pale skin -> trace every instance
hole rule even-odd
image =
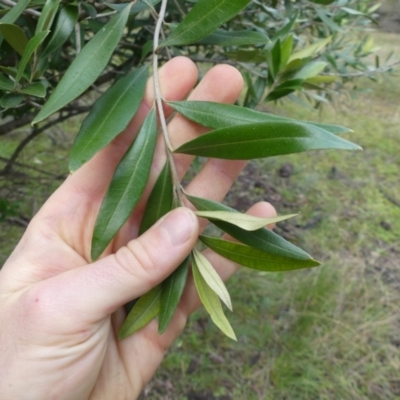
[[[117,400],[136,399],[161,362],[165,352],[182,331],[188,317],[200,304],[190,276],[181,303],[167,331],[161,337],[157,332],[157,324],[155,320],[135,334],[120,342],[116,335],[125,317],[124,304],[148,291],[167,277],[183,260],[194,246],[199,233],[204,227],[206,221],[197,219],[189,208],[180,208],[170,213],[140,237],[137,233],[146,200],[165,161],[164,145],[160,136],[148,186],[135,212],[99,260],[92,263],[90,259],[91,234],[100,205],[117,163],[134,137],[153,101],[152,83],[149,81],[144,99],[138,113],[127,129],[115,141],[67,179],[35,216],[18,245],[0,272],[0,399],[5,400],[51,400],[110,399]],[[179,57],[168,62],[160,71],[160,81],[163,97],[169,100],[182,100],[190,94],[189,99],[234,103],[242,88],[242,78],[238,71],[229,66],[223,65],[212,68],[194,90],[198,74],[195,65],[187,58]],[[242,161],[209,160],[200,172],[186,188],[189,194],[221,201],[246,163]],[[172,146],[176,147],[202,133],[206,130],[178,116],[169,123]],[[205,254],[225,281],[238,269],[236,265],[209,251]],[[253,215],[274,217],[275,211],[269,203],[259,203],[248,211]],[[175,157],[179,175],[183,176],[192,161],[192,157],[180,155]],[[166,108],[167,116],[172,112]]]

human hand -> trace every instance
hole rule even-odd
[[[140,109],[128,128],[110,145],[67,179],[35,216],[17,247],[0,272],[0,346],[2,353],[0,359],[0,396],[1,400],[86,399],[135,399],[152,376],[162,360],[165,351],[182,330],[188,316],[199,304],[193,281],[189,279],[178,310],[166,332],[158,336],[157,322],[153,321],[137,333],[121,341],[117,340],[117,332],[125,317],[123,305],[147,292],[167,277],[183,260],[194,246],[199,232],[204,226],[189,209],[180,208],[170,213],[140,237],[137,233],[148,195],[165,162],[165,153],[162,138],[158,141],[149,183],[141,200],[130,218],[99,260],[92,263],[90,259],[91,236],[98,211],[116,165],[131,142],[153,102],[152,87],[150,82]],[[222,199],[243,167],[245,162],[210,159],[185,190],[191,194],[216,200]],[[228,66],[217,66],[210,70],[190,95],[189,99],[233,103],[241,92],[242,80],[237,70]],[[186,97],[197,81],[197,69],[190,60],[178,56],[160,69],[160,82],[164,97],[169,100],[180,100]],[[203,132],[203,128],[176,115],[169,125],[172,143],[175,148]],[[235,265],[208,250],[206,254],[225,280],[237,269]],[[178,173],[182,177],[192,161],[191,156],[175,155]],[[268,203],[260,203],[250,211],[253,215],[272,216],[275,212]]]

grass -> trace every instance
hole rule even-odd
[[[280,225],[277,230],[323,262],[323,266],[315,269],[282,274],[260,273],[242,269],[228,284],[234,306],[234,313],[228,316],[238,337],[238,344],[225,338],[210,321],[203,309],[196,312],[189,321],[187,328],[168,353],[159,371],[142,396],[146,399],[163,400],[237,399],[241,400],[400,399],[400,320],[399,303],[400,299],[399,244],[400,218],[398,173],[400,165],[400,89],[397,76],[372,86],[368,80],[360,83],[360,95],[355,99],[341,98],[336,111],[329,107],[318,113],[287,103],[272,110],[277,113],[297,118],[337,123],[353,128],[354,132],[345,137],[363,146],[364,152],[317,152],[269,159],[249,166],[229,197],[229,202],[239,208],[245,208],[254,202],[264,199],[271,201],[281,213],[301,211],[301,216]],[[41,173],[27,175],[25,168],[19,168],[10,182],[1,182],[0,195],[9,193],[19,183],[23,190],[13,192],[12,196],[20,214],[30,216],[60,182]],[[66,170],[70,135],[60,133],[43,136],[26,148],[19,161],[58,175]],[[3,224],[0,230],[0,266],[24,230],[16,225]],[[16,146],[20,136],[2,138],[0,156],[8,156]],[[398,47],[398,35],[379,35],[377,41]],[[277,172],[286,162],[292,164],[293,172],[289,178],[281,178]],[[66,131],[75,131],[75,126],[63,125]]]

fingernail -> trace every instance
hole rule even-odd
[[[175,210],[166,216],[164,220],[161,221],[160,228],[164,230],[169,237],[172,244],[177,245],[183,244],[193,236],[196,226],[196,220],[195,215],[188,209],[183,207]]]

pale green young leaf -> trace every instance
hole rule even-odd
[[[41,11],[41,14],[37,23],[35,33],[36,34],[40,32],[50,30],[52,24],[55,16],[57,12],[60,1],[61,0],[46,0],[46,2],[44,6]]]
[[[160,310],[161,288],[160,284],[138,299],[122,325],[118,333],[118,339],[123,339],[131,335],[144,327],[158,315]]]
[[[314,62],[310,63],[304,67],[298,72],[293,76],[293,79],[308,79],[316,76],[325,69],[325,68],[328,64],[325,62]]]
[[[281,46],[281,59],[280,64],[279,71],[283,71],[285,69],[293,49],[293,35],[289,35],[283,42]]]
[[[298,153],[310,150],[330,149],[361,150],[359,146],[315,126],[301,123],[284,121],[271,121],[262,123],[234,126],[213,131],[200,136],[195,139],[184,144],[173,152],[177,153],[222,159],[239,160],[248,160],[258,158],[263,158],[280,155]]]
[[[287,271],[314,267],[321,265],[318,261],[312,259],[308,260],[300,260],[288,258],[265,252],[255,248],[242,244],[211,237],[200,236],[200,240],[207,246],[218,254],[240,265],[250,268],[262,271],[269,271],[274,272]]]
[[[193,249],[194,262],[201,274],[207,284],[224,303],[232,312],[232,305],[230,296],[228,291],[224,283],[212,265],[204,255],[195,249]]]
[[[188,271],[191,260],[191,256],[188,256],[182,263],[161,285],[161,303],[159,315],[159,323],[158,332],[161,334],[165,332],[171,321],[179,304],[183,292],[186,285]]]
[[[148,199],[145,211],[144,212],[139,230],[139,234],[142,234],[158,221],[163,216],[169,212],[172,208],[173,200],[173,187],[170,166],[166,163],[158,178]]]
[[[314,56],[315,55],[323,49],[331,42],[332,38],[331,36],[324,39],[322,39],[292,54],[289,59],[289,62],[296,59],[301,59]]]
[[[107,64],[122,35],[125,26],[129,15],[130,6],[128,5],[122,12],[117,14],[86,44],[67,70],[50,97],[33,121],[32,124],[38,123],[60,109],[83,93],[88,87],[94,83]]]
[[[15,51],[21,55],[23,55],[25,49],[28,42],[28,38],[26,37],[25,33],[19,26],[12,24],[8,24],[0,22],[0,32],[4,38],[8,43]]]
[[[207,311],[210,315],[212,320],[223,333],[233,340],[237,340],[234,332],[229,322],[224,314],[221,304],[218,297],[215,293],[207,284],[199,270],[195,262],[193,262],[192,269],[195,285],[201,301]]]
[[[73,5],[69,5],[62,8],[59,13],[49,41],[41,54],[42,57],[46,57],[52,53],[64,44],[69,37],[73,31],[78,19],[78,7]]]
[[[178,101],[176,102],[168,102],[169,105],[185,117],[195,122],[212,129],[220,129],[238,125],[244,125],[252,123],[259,123],[273,121],[278,121],[301,122],[319,127],[329,132],[336,134],[351,132],[351,130],[342,126],[309,122],[282,117],[238,106],[212,102],[200,101]]]
[[[27,65],[33,54],[44,40],[49,33],[49,31],[41,31],[31,38],[28,42],[26,46],[20,62],[18,68],[16,78],[16,85],[20,81]]]
[[[232,224],[223,221],[213,220],[213,224],[237,240],[241,242],[265,252],[288,258],[299,260],[309,260],[313,258],[308,253],[289,242],[269,229],[265,228],[262,228],[255,231],[247,231]],[[238,212],[230,207],[214,201],[186,194],[186,196],[191,203],[199,210],[204,211],[219,211]]]
[[[227,222],[248,231],[252,231],[263,228],[267,225],[283,221],[294,217],[299,214],[293,214],[287,215],[268,218],[263,218],[241,213],[236,212],[224,211],[197,211],[196,215],[200,217],[206,218],[210,220],[218,220]]]
[[[71,151],[69,167],[71,171],[75,171],[91,158],[100,150],[106,146],[120,133],[126,128],[140,106],[144,94],[148,73],[148,67],[142,67],[119,80],[113,85],[96,101],[88,115],[83,122],[74,143]]]
[[[126,153],[117,167],[100,209],[96,222],[93,234],[91,255],[93,260],[98,258],[129,217],[140,198],[147,183],[153,158],[157,135],[157,122],[156,113],[153,107],[147,116],[135,140]]]
[[[197,2],[182,21],[163,42],[160,43],[160,47],[171,46],[179,46],[194,43],[208,35],[224,23],[228,21],[238,14],[249,4],[250,0],[198,0]]]

